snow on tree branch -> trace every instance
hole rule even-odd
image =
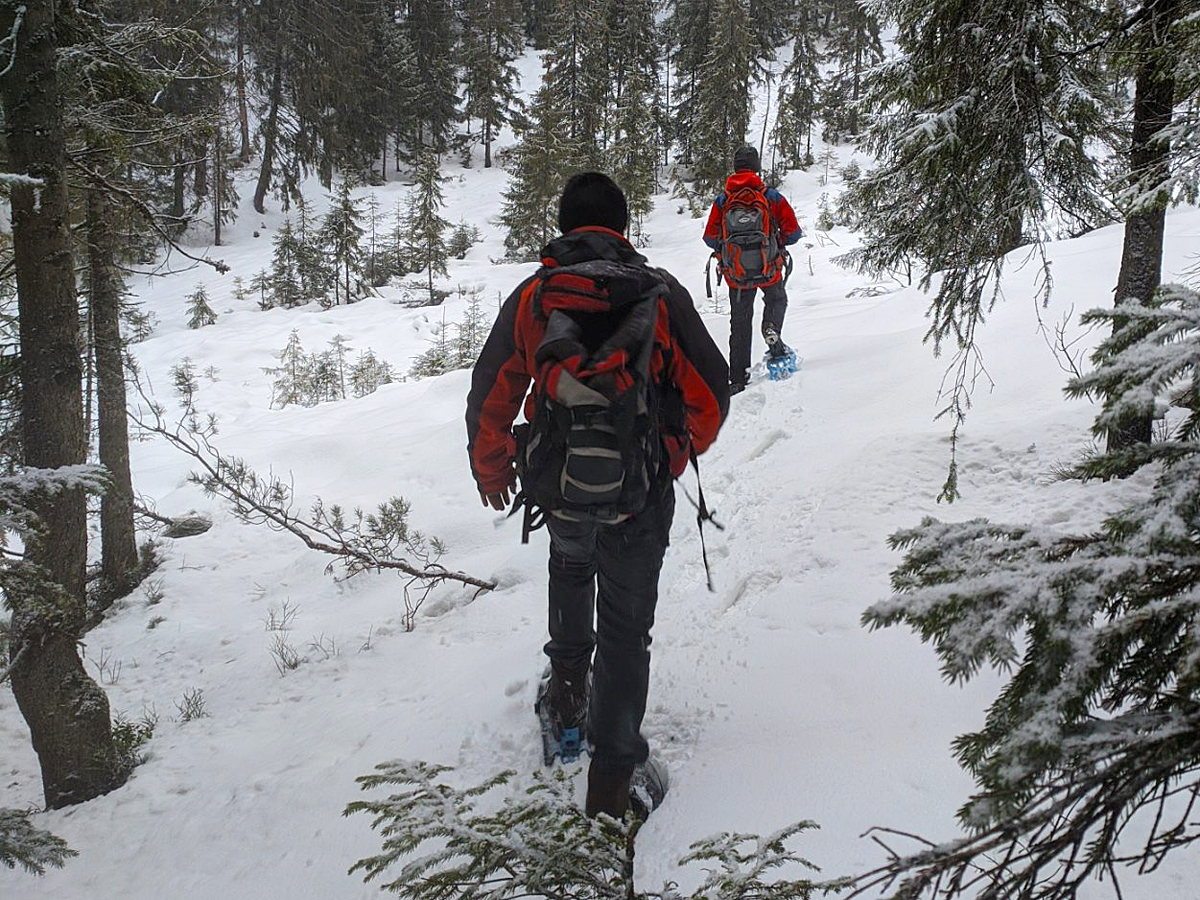
[[[43,875],[47,867],[61,868],[67,859],[79,855],[60,838],[44,830],[36,828],[30,821],[30,812],[11,809],[0,809],[0,863],[14,870],[18,864],[31,874]]]

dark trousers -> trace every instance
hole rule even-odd
[[[577,675],[585,671],[594,651],[593,680],[588,716],[588,734],[594,762],[608,768],[630,768],[648,758],[648,744],[640,733],[648,691],[651,635],[658,595],[658,582],[674,508],[673,488],[668,486],[661,500],[654,500],[640,515],[613,526],[547,517],[551,541],[549,568],[549,640],[544,649],[556,668]]]
[[[739,288],[730,287],[731,323],[729,354],[730,383],[744,385],[748,382],[751,362],[752,323],[755,298],[758,288]],[[787,307],[787,297],[783,282],[761,288],[764,301],[762,327],[764,331],[769,326],[781,335]]]

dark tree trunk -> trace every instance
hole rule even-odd
[[[130,471],[126,389],[123,350],[120,328],[121,287],[115,268],[116,241],[111,226],[111,207],[105,194],[98,189],[89,191],[87,217],[89,251],[90,305],[94,326],[94,345],[98,383],[99,436],[99,459],[108,471],[111,483],[101,500],[102,573],[108,586],[107,596],[115,598],[126,593],[135,583],[139,565],[134,523],[134,499]]]
[[[182,154],[176,153],[174,169],[173,189],[171,215],[176,231],[182,231],[185,225],[186,185],[186,167],[183,161]]]
[[[207,153],[207,148],[203,148],[203,154],[196,161],[194,165],[194,183],[193,187],[198,203],[202,204],[203,200],[207,197],[209,188],[209,175]]]
[[[274,66],[267,119],[262,131],[263,141],[262,159],[259,176],[253,200],[253,208],[261,214],[265,212],[265,197],[270,187],[276,151],[279,109],[282,92],[282,39],[277,35],[276,42],[276,57]]]
[[[244,44],[245,28],[245,16],[243,4],[239,3],[237,7],[237,31],[236,35],[237,51],[237,75],[236,84],[241,144],[239,155],[242,164],[247,162],[251,159],[250,138],[246,89],[246,70]]]
[[[1162,180],[1168,172],[1170,161],[1169,141],[1155,139],[1159,132],[1171,124],[1175,90],[1172,72],[1176,62],[1166,50],[1166,38],[1179,12],[1179,0],[1157,0],[1148,7],[1149,15],[1141,27],[1133,116],[1133,127],[1130,151],[1130,181],[1143,189]],[[1140,204],[1126,218],[1122,256],[1115,296],[1116,308],[1128,301],[1149,303],[1160,284],[1167,198],[1162,192],[1154,201]],[[1108,433],[1107,447],[1110,452],[1151,441],[1152,418],[1148,415],[1128,419]],[[1114,321],[1114,329],[1121,328],[1124,322],[1119,318]]]
[[[80,332],[69,231],[69,211],[65,176],[65,140],[57,81],[53,0],[26,0],[22,27],[14,29],[15,3],[0,6],[0,33],[17,35],[8,67],[0,82],[7,132],[9,170],[39,179],[40,186],[15,185],[10,189],[21,352],[21,418],[26,466],[50,468],[82,464],[86,459],[82,412]],[[26,555],[48,581],[8,591],[7,599],[13,607],[11,651],[15,664],[11,676],[12,688],[39,757],[46,803],[51,809],[90,799],[120,786],[128,773],[113,744],[108,699],[86,672],[76,649],[85,612],[86,517],[85,498],[80,490],[66,490],[31,504],[44,528],[27,542]]]
[[[486,120],[483,127],[484,135],[484,144],[485,150],[484,167],[489,169],[492,165],[492,154],[491,150],[492,144],[492,129],[490,120]]]

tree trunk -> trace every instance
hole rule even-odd
[[[17,26],[15,3],[0,5],[0,33],[16,35],[9,63],[0,83],[7,133],[6,149],[10,170],[41,180],[39,187],[16,184],[10,189],[21,352],[21,420],[26,466],[50,468],[82,464],[85,460],[81,386],[81,355],[79,321],[69,231],[69,211],[65,173],[65,139],[57,80],[53,0],[24,0],[24,21]],[[51,809],[87,800],[122,785],[128,771],[113,745],[108,699],[86,672],[76,649],[85,612],[86,517],[85,496],[77,488],[35,500],[31,505],[43,528],[27,542],[26,555],[43,577],[26,582],[24,591],[5,586],[12,609],[12,688],[41,764],[45,801]]]
[[[94,343],[98,383],[99,433],[99,458],[110,474],[111,483],[101,500],[102,573],[109,589],[107,595],[114,598],[128,592],[135,582],[139,564],[134,525],[134,498],[130,471],[126,389],[123,350],[120,328],[121,287],[115,268],[116,241],[110,224],[111,210],[107,197],[97,188],[88,194],[87,227],[89,248],[90,304],[94,325]]]
[[[172,201],[171,211],[170,213],[175,231],[182,232],[185,226],[186,182],[186,170],[181,153],[177,152],[175,158]]]
[[[262,131],[263,139],[262,161],[258,180],[253,200],[253,207],[260,214],[265,213],[265,197],[270,185],[276,151],[279,109],[282,92],[282,38],[277,34],[275,47],[276,55],[269,101],[268,117]]]
[[[218,124],[214,143],[213,162],[213,182],[212,187],[213,201],[214,245],[221,246],[222,240],[222,220],[224,212],[222,202],[222,183],[224,176],[222,165],[222,145],[224,138],[220,125]]]
[[[1144,185],[1160,182],[1169,170],[1170,146],[1168,141],[1155,139],[1159,132],[1171,124],[1175,90],[1173,71],[1175,62],[1165,48],[1167,35],[1179,13],[1179,0],[1158,0],[1149,7],[1149,15],[1141,27],[1133,116],[1133,127],[1130,151],[1130,183]],[[1160,284],[1167,196],[1164,191],[1153,199],[1139,204],[1126,218],[1122,256],[1114,300],[1116,308],[1129,301],[1149,303]],[[1111,452],[1151,441],[1152,419],[1148,415],[1128,418],[1107,435],[1107,450]],[[1114,322],[1114,330],[1124,326],[1119,317]]]
[[[246,71],[244,45],[245,17],[243,4],[239,3],[237,7],[237,31],[236,36],[237,50],[237,74],[236,83],[241,145],[239,155],[241,162],[246,163],[251,159],[251,151],[246,90]]]
[[[194,165],[194,192],[196,196],[198,204],[202,204],[204,199],[208,196],[209,186],[209,176],[207,152],[207,147],[203,147],[203,154],[196,161]]]
[[[484,167],[489,169],[492,165],[492,154],[491,150],[492,144],[492,129],[490,119],[485,120],[483,128],[484,134],[484,144],[485,150]]]

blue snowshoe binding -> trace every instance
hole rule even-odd
[[[565,764],[577,761],[582,753],[588,750],[586,739],[586,722],[587,700],[590,694],[591,676],[589,671],[583,691],[577,693],[570,705],[575,707],[575,712],[567,722],[556,712],[556,705],[552,700],[552,670],[548,667],[540,682],[534,708],[539,720],[543,745],[543,761],[547,767],[552,766],[556,758]]]
[[[768,377],[770,381],[781,381],[787,379],[798,370],[798,360],[794,350],[786,345],[774,329],[769,328],[763,330],[768,346],[766,357]]]

